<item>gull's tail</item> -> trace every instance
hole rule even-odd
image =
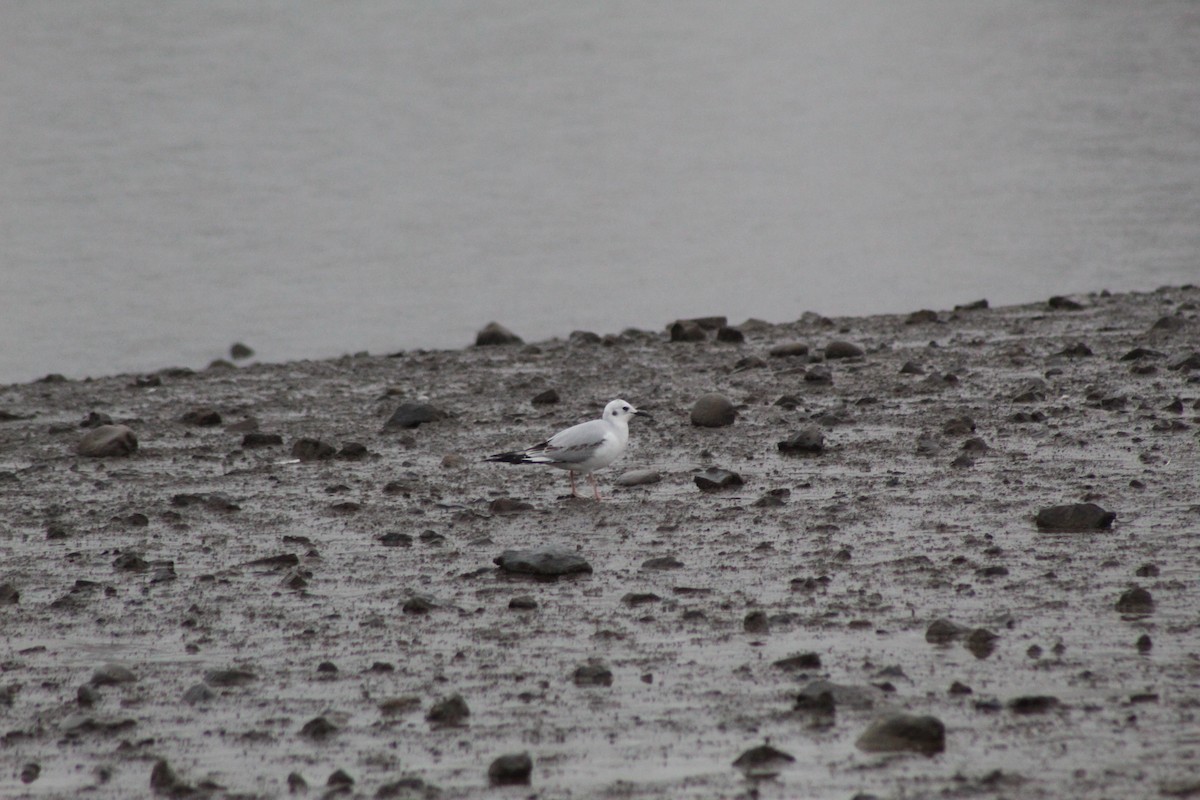
[[[485,462],[496,462],[516,464],[538,463],[538,461],[531,457],[530,454],[524,451],[512,451],[490,455],[483,459]]]

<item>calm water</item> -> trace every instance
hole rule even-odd
[[[586,329],[657,328],[676,316],[708,314],[790,321],[806,310],[838,314],[941,308],[982,297],[1001,304],[1090,289],[1143,289],[1200,280],[1200,6],[1193,0],[892,0],[584,2],[209,2],[8,0],[0,12],[0,382],[206,364],[242,339],[267,360],[464,345],[492,318],[532,340]]]

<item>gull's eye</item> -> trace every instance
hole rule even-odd
[[[630,407],[628,406],[624,406],[623,409],[626,412],[630,411]]]

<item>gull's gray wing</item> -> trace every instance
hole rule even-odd
[[[548,460],[565,463],[578,463],[588,460],[595,452],[611,435],[610,426],[603,420],[591,420],[568,428],[556,434],[546,441],[526,451],[533,457],[544,457]]]

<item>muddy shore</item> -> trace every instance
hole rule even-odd
[[[260,364],[0,386],[0,797],[533,797],[1024,797],[1200,797],[1200,289],[1186,287],[1117,295],[1098,293],[1024,305],[831,320],[809,313],[794,323],[696,327],[622,334],[272,365]],[[654,414],[634,421],[625,458],[597,475],[606,500],[572,499],[558,470],[481,462],[483,455],[532,444],[567,425],[594,417],[615,396]],[[873,721],[896,713],[933,717],[945,727],[942,752],[868,752],[855,744]],[[548,580],[502,571],[493,561],[503,552],[550,545],[582,557],[592,570]],[[1082,531],[1041,530],[1034,517],[1046,507],[1086,502],[1116,516]],[[488,768],[498,756],[522,753],[533,761],[528,785],[489,787]],[[129,455],[83,457],[79,443],[127,425],[138,445]],[[731,426],[697,427],[689,417],[698,398],[715,392],[737,411]],[[732,762],[764,741],[791,756],[749,777]],[[742,484],[702,492],[694,478],[712,467],[737,473]],[[445,417],[410,427],[386,424],[405,403]],[[660,481],[621,487],[615,479],[629,471],[656,471]],[[814,452],[779,449],[801,431]],[[551,389],[558,402],[530,402]]]

